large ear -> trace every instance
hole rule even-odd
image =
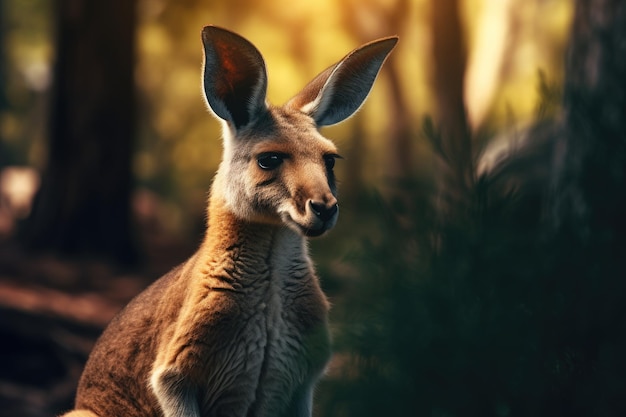
[[[301,111],[310,115],[316,122],[318,126],[331,125],[342,121],[349,117],[358,110],[368,95],[383,63],[398,41],[398,37],[394,36],[380,39],[361,46],[350,53],[336,64],[325,70],[316,77],[299,93],[288,102],[287,106]]]
[[[265,101],[267,86],[267,75],[264,61],[259,51],[248,41],[242,37],[230,31],[214,26],[205,26],[202,32],[205,59],[204,66],[204,90],[206,99],[210,107],[217,116],[227,121],[233,128],[238,129],[245,126],[253,120],[258,114],[266,109]]]

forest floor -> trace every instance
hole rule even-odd
[[[10,240],[0,241],[0,417],[50,417],[58,415],[72,407],[76,388],[83,366],[95,341],[108,322],[131,298],[172,267],[191,255],[193,247],[171,239],[152,239],[149,245],[144,245],[145,257],[140,267],[126,268],[95,260],[64,260],[52,255],[26,253]]]

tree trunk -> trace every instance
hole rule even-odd
[[[440,172],[441,209],[445,211],[455,206],[459,212],[465,210],[464,204],[468,203],[468,191],[472,188],[475,176],[472,149],[464,100],[464,78],[466,66],[466,55],[459,9],[459,0],[431,0],[431,25],[434,96],[436,100],[436,138],[438,151],[441,155]]]
[[[567,375],[559,393],[561,398],[570,398],[572,412],[560,412],[564,415],[626,415],[622,392],[614,387],[623,386],[626,361],[621,353],[626,347],[624,295],[626,291],[626,223],[624,219],[626,204],[626,4],[621,0],[577,0],[566,64],[566,78],[564,90],[564,128],[556,143],[552,200],[550,204],[551,224],[557,229],[549,253],[555,268],[547,279],[557,290],[555,296],[565,308],[553,310],[556,324],[572,323],[555,333],[553,344],[560,352],[561,363],[572,363],[571,369],[558,375]]]
[[[58,0],[56,4],[57,50],[47,164],[31,217],[24,224],[22,239],[29,248],[54,251],[67,255],[85,255],[102,257],[121,262],[129,262],[136,258],[131,230],[130,198],[132,186],[131,163],[134,129],[134,94],[133,71],[135,12],[135,0],[94,1],[86,0]]]
[[[566,66],[566,79],[564,91],[565,132],[557,145],[555,180],[557,186],[553,212],[555,224],[566,228],[583,240],[591,238],[591,234],[607,242],[617,238],[623,243],[626,232],[626,224],[623,220],[626,204],[626,5],[622,0],[578,0],[576,8]]]
[[[389,152],[389,158],[386,165],[385,177],[393,182],[404,181],[412,177],[414,173],[412,168],[413,162],[413,150],[411,134],[410,115],[406,106],[400,78],[400,72],[398,66],[398,60],[392,55],[388,60],[383,68],[383,72],[387,77],[389,84],[389,104],[390,112],[392,116],[387,139]]]
[[[415,113],[415,109],[409,112],[401,83],[397,57],[399,52],[395,51],[389,58],[381,70],[381,76],[385,78],[389,84],[388,92],[390,123],[387,136],[385,140],[387,152],[383,175],[390,185],[394,187],[410,178],[413,174],[412,161],[413,148],[411,142],[411,112]],[[377,37],[387,36],[394,33],[402,39],[407,19],[410,14],[410,2],[406,0],[398,0],[393,7],[388,7],[376,1],[351,0],[343,3],[343,10],[344,26],[362,43],[367,42]],[[378,25],[372,25],[367,16],[377,19]]]
[[[466,115],[463,96],[464,86],[464,77],[466,62],[465,46],[463,42],[462,31],[459,13],[459,0],[433,0],[431,4],[432,10],[432,47],[434,72],[433,78],[437,108],[437,117],[442,127],[442,133],[457,142],[456,147],[460,147],[463,141],[459,139],[465,135],[467,127]]]
[[[0,6],[0,113],[5,109],[7,102],[6,97],[5,84],[5,75],[6,71],[5,64],[6,60],[5,53],[5,37],[6,27],[4,6]]]

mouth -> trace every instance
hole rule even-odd
[[[293,219],[287,212],[283,217],[283,221],[289,226],[297,231],[306,237],[312,238],[313,237],[318,237],[322,235],[330,229],[329,222],[322,223],[320,227],[315,228],[304,226],[298,222]]]
[[[311,229],[303,228],[301,225],[300,228],[303,234],[307,237],[316,237],[320,236],[325,233],[328,229],[326,228],[324,224],[321,228],[317,229]]]

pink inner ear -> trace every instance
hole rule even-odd
[[[220,64],[220,73],[216,79],[216,93],[223,99],[234,94],[238,95],[243,94],[247,96],[252,93],[253,87],[259,80],[258,68],[253,64],[255,60],[235,48],[224,42],[215,42],[215,48]]]
[[[255,76],[252,74],[248,74],[245,72],[251,72],[248,63],[238,63],[236,58],[241,58],[241,55],[237,53],[225,43],[216,42],[215,49],[219,58],[221,74],[220,73],[216,80],[216,92],[218,96],[223,98],[233,93],[237,85],[240,85],[248,77]]]

